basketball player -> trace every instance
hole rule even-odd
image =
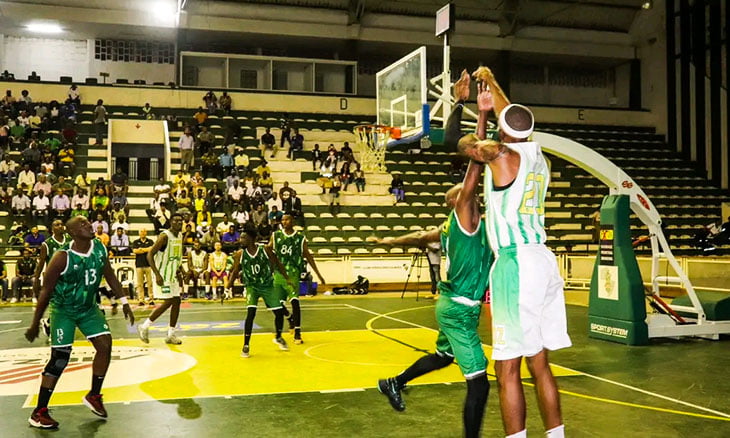
[[[149,343],[149,326],[169,308],[171,308],[168,332],[164,342],[168,344],[178,345],[183,342],[175,336],[175,330],[178,320],[181,300],[180,295],[179,269],[182,262],[182,240],[181,231],[183,218],[181,214],[175,213],[171,217],[169,230],[162,230],[147,256],[151,268],[155,278],[153,286],[153,295],[155,300],[164,300],[162,304],[154,310],[150,316],[141,324],[137,328],[140,339],[145,343]]]
[[[33,278],[33,300],[36,301],[39,295],[41,286],[41,276],[45,267],[50,261],[52,257],[58,250],[66,248],[67,243],[65,229],[65,224],[59,218],[53,221],[51,226],[52,234],[51,238],[47,239],[41,244],[37,263]],[[41,326],[45,334],[49,336],[48,341],[50,341],[50,322],[48,318],[43,318],[41,321]]]
[[[490,387],[486,373],[487,362],[477,330],[478,326],[482,300],[486,291],[491,255],[486,239],[486,233],[476,196],[483,165],[471,161],[463,182],[446,192],[446,202],[452,209],[448,218],[440,228],[431,231],[411,233],[397,238],[370,239],[382,244],[425,247],[430,243],[440,241],[447,260],[447,279],[438,283],[439,295],[436,307],[436,317],[440,327],[436,345],[436,352],[421,358],[400,374],[391,378],[379,380],[378,390],[387,396],[393,408],[401,412],[406,408],[400,392],[408,382],[427,373],[446,367],[456,359],[467,383],[467,394],[463,410],[464,435],[469,438],[479,436]]]
[[[567,331],[563,286],[554,254],[545,246],[544,215],[546,193],[550,178],[550,171],[539,144],[527,140],[534,128],[534,118],[529,108],[509,102],[488,67],[481,67],[473,74],[480,82],[478,99],[480,114],[479,123],[482,130],[486,125],[486,113],[493,108],[498,118],[499,133],[502,143],[481,140],[473,134],[459,139],[458,150],[471,159],[487,163],[485,170],[485,200],[487,205],[486,220],[488,240],[496,257],[490,276],[493,334],[493,356],[499,384],[500,402],[505,433],[511,438],[526,437],[525,421],[526,407],[520,375],[521,362],[523,356],[534,379],[540,409],[548,437],[564,437],[558,389],[548,363],[548,351],[569,347],[571,343]]]
[[[68,249],[58,250],[48,263],[38,303],[30,326],[25,333],[26,340],[32,342],[38,337],[40,320],[50,301],[51,307],[51,357],[43,372],[37,405],[28,421],[31,426],[39,428],[56,428],[60,424],[50,416],[47,408],[50,398],[58,380],[69,362],[76,326],[97,350],[93,360],[91,390],[82,399],[83,404],[90,408],[93,413],[103,418],[107,417],[100,392],[111,358],[112,339],[105,317],[97,305],[98,287],[103,275],[116,297],[122,302],[124,315],[133,325],[134,316],[128,303],[128,298],[123,295],[122,287],[109,263],[107,250],[101,242],[96,239],[90,223],[84,216],[77,216],[67,221],[67,228],[73,240]]]
[[[247,291],[247,312],[244,329],[244,343],[241,356],[247,358],[250,354],[250,341],[259,298],[263,298],[266,307],[273,312],[275,325],[275,337],[273,341],[282,350],[288,350],[287,344],[281,336],[283,327],[284,311],[274,288],[273,265],[286,279],[287,275],[286,270],[272,250],[263,244],[256,244],[257,230],[246,229],[242,235],[241,241],[243,248],[235,253],[234,262],[231,273],[231,278],[235,278],[240,273],[242,282],[245,286]],[[293,284],[292,279],[286,280]]]
[[[196,291],[196,297],[198,292],[198,287],[199,281],[202,281],[202,285],[204,286],[206,295],[209,293],[208,276],[208,254],[202,249],[200,241],[196,239],[193,244],[193,250],[189,252],[187,261],[188,269],[184,278],[185,283],[192,281],[194,287]]]
[[[307,245],[307,240],[304,233],[294,230],[294,224],[293,217],[289,214],[285,214],[281,219],[282,229],[275,231],[272,235],[269,245],[284,266],[288,275],[295,283],[299,281],[301,274],[305,269],[304,261],[306,260],[315,272],[322,285],[326,284]],[[297,287],[292,288],[288,280],[276,271],[274,277],[274,287],[284,307],[287,300],[291,302],[292,310],[289,322],[294,331],[294,344],[303,344],[301,336],[301,312],[299,300],[299,291]]]
[[[221,295],[221,299],[230,298],[228,293],[229,279],[227,268],[227,254],[222,251],[222,243],[218,241],[214,243],[214,252],[208,255],[210,283],[214,300],[217,299],[218,287],[218,283],[220,280],[223,284],[223,290]]]

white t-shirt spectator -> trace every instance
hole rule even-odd
[[[125,233],[129,231],[129,224],[126,222],[122,222],[116,221],[110,225],[110,231],[116,235],[116,231],[118,228],[122,228],[125,232]]]
[[[20,188],[24,182],[29,190],[35,185],[36,179],[35,175],[31,169],[27,171],[23,170],[18,175],[17,187]]]
[[[171,189],[170,185],[166,183],[161,183],[154,186],[154,191],[159,194],[159,200],[161,201],[169,198],[169,193]]]
[[[237,187],[231,186],[228,190],[228,196],[235,201],[240,201],[242,196],[246,193],[246,192],[243,187],[239,186]]]
[[[254,197],[262,194],[261,188],[252,186],[247,188],[245,194],[249,197]]]
[[[64,211],[70,209],[70,201],[67,195],[61,194],[62,195],[57,195],[53,197],[52,204],[52,209],[59,211]]]
[[[40,197],[42,196],[37,196],[33,198],[32,205],[34,210],[37,211],[47,210],[48,209],[50,205],[50,201],[48,197],[46,196]]]
[[[11,171],[15,171],[17,167],[17,163],[13,160],[6,161],[4,160],[0,162],[0,173],[6,174]]]
[[[232,218],[239,224],[245,224],[249,219],[249,215],[248,211],[243,210],[245,211],[236,211],[232,213]]]
[[[216,227],[216,231],[221,235],[224,233],[229,231],[230,227],[231,226],[236,225],[232,222],[228,221],[229,222],[220,222]]]
[[[11,208],[17,210],[23,210],[31,208],[31,202],[29,197],[23,192],[19,192],[11,199]]]
[[[83,196],[78,194],[77,194],[72,197],[71,204],[72,208],[76,208],[76,206],[80,204],[82,209],[84,210],[88,210],[89,208],[89,196],[84,194]]]
[[[275,200],[273,197],[268,200],[267,203],[268,210],[271,211],[273,206],[276,206],[278,211],[282,211],[283,210],[283,206],[281,198],[277,197]]]

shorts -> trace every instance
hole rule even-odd
[[[78,327],[82,334],[88,339],[111,333],[108,325],[103,313],[98,307],[94,306],[84,312],[66,311],[58,309],[52,309],[50,313],[51,347],[58,347],[70,346],[74,343],[75,328]]]
[[[208,272],[210,273],[210,278],[213,279],[213,278],[218,279],[223,279],[223,278],[228,276],[228,274],[225,270],[220,273],[220,275],[215,273],[212,269]]]
[[[554,254],[546,246],[538,244],[504,248],[500,249],[490,274],[493,346],[492,359],[497,360],[506,360],[524,356],[529,357],[536,355],[544,349],[555,350],[572,346],[567,331],[567,324],[563,285]]]
[[[256,307],[260,298],[263,298],[265,304],[268,309],[273,310],[283,307],[275,291],[274,287],[263,289],[259,289],[251,287],[247,287],[247,307]]]
[[[277,271],[274,275],[274,289],[276,296],[278,296],[280,300],[286,301],[290,301],[294,299],[299,299],[299,291],[297,290]],[[298,273],[289,273],[290,277],[294,279],[298,283],[300,276]]]
[[[162,286],[159,286],[153,278],[153,298],[158,299],[168,299],[180,296],[180,287],[177,278],[176,278],[171,281],[167,282]]]
[[[454,357],[464,376],[468,379],[486,372],[487,361],[480,338],[477,331],[481,309],[481,305],[469,306],[452,301],[450,297],[440,294],[436,306],[436,318],[440,328],[436,343],[436,354]]]

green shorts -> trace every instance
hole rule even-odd
[[[79,313],[74,313],[58,309],[52,309],[50,313],[51,347],[71,346],[74,342],[75,328],[78,327],[82,334],[88,339],[102,335],[111,333],[108,325],[103,313],[98,307],[94,306],[86,311]]]
[[[299,299],[299,291],[294,288],[278,271],[274,275],[274,288],[276,295],[280,300],[289,301],[293,299]],[[300,277],[299,273],[290,272],[289,275],[294,281],[298,283]]]
[[[477,329],[479,324],[481,305],[469,306],[452,301],[448,296],[440,295],[436,305],[436,318],[440,328],[436,344],[437,354],[450,356],[455,358],[463,374],[467,379],[478,375],[486,371],[487,361]]]
[[[263,298],[265,304],[268,309],[274,309],[283,307],[281,303],[274,287],[265,289],[258,289],[251,287],[247,287],[247,307],[256,307],[260,298]]]

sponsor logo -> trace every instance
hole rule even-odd
[[[638,200],[645,209],[650,210],[650,207],[647,200],[640,194],[637,194],[637,198]]]
[[[624,188],[631,189],[634,185],[632,182],[625,180],[623,182],[622,180],[621,186]]]
[[[629,330],[624,328],[614,327],[596,323],[590,323],[590,329],[592,333],[594,333],[606,335],[623,339],[628,338]]]
[[[138,384],[171,376],[185,371],[193,367],[197,362],[195,358],[186,354],[164,349],[133,347],[114,347],[112,351],[112,361],[104,383],[104,387],[117,387]],[[38,380],[50,357],[50,348],[41,347],[0,350],[0,396],[33,394],[37,392]],[[69,362],[56,388],[56,392],[88,391],[92,363],[95,352],[93,347],[82,346],[73,348]],[[132,370],[144,370],[144,372],[129,372]]]

